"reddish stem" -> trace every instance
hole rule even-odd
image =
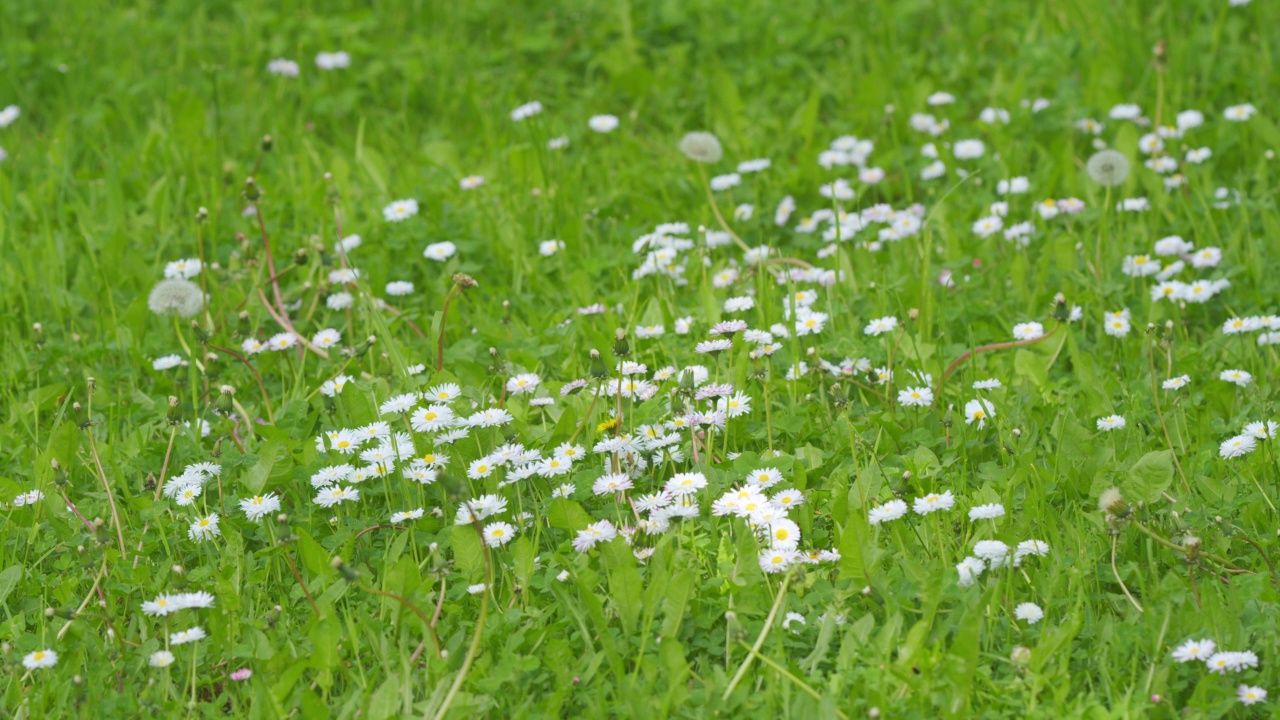
[[[214,345],[208,345],[212,349],[231,356],[237,359],[249,369],[253,375],[260,389],[268,415],[270,421],[274,423],[273,414],[270,405],[269,397],[263,381],[260,375],[254,366],[241,354],[229,349]]]
[[[985,352],[1029,345],[1043,341],[1053,335],[1062,326],[1058,325],[1047,333],[1036,338],[1025,340],[985,345],[973,349],[962,354],[947,367],[934,394],[935,398],[940,398],[943,385],[957,367],[972,356]]]
[[[306,338],[297,332],[289,321],[286,315],[277,314],[275,309],[268,300],[260,287],[256,290],[268,312],[277,323],[284,329],[291,333],[298,341],[302,346],[325,359],[329,358],[328,353],[322,349],[316,347]]]
[[[284,313],[284,306],[280,290],[278,285],[276,272],[268,234],[265,227],[265,222],[259,207],[255,204],[251,205],[254,209],[254,213],[258,220],[267,261],[268,269],[273,292],[273,296],[280,313]]]

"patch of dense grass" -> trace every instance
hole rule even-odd
[[[937,3],[589,2],[526,5],[474,3],[10,3],[0,9],[0,153],[0,368],[5,406],[0,481],[0,709],[16,716],[660,717],[729,714],[776,717],[1266,717],[1276,688],[1279,465],[1268,423],[1276,418],[1275,195],[1277,9],[1266,3]],[[1107,147],[1132,166],[1111,186],[1091,158]],[[688,131],[711,131],[700,164],[677,149]]]

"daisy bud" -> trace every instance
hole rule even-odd
[[[51,618],[55,615],[55,609],[51,607],[45,609],[45,616]]]
[[[80,343],[82,337],[77,333],[73,332],[71,335],[71,339],[73,343]]]
[[[630,356],[629,346],[627,339],[626,329],[621,328],[617,328],[615,335],[615,342],[613,348],[614,355],[620,358],[624,358]]]
[[[32,327],[34,332],[38,335],[43,334],[43,328],[41,323],[35,322]]]
[[[1069,321],[1069,312],[1064,294],[1060,292],[1055,295],[1053,308],[1051,314],[1055,321],[1062,323]]]
[[[358,573],[352,568],[338,558],[335,558],[338,562],[337,568],[345,581],[350,583],[354,583],[358,581],[359,577]]]
[[[352,351],[352,355],[358,358],[364,356],[376,342],[376,336],[369,336],[366,340],[355,347]]]
[[[1202,543],[1201,539],[1192,535],[1188,535],[1182,539],[1182,546],[1190,551],[1196,551],[1201,547]]]
[[[220,394],[215,403],[215,407],[218,412],[225,415],[232,411],[235,391],[234,387],[227,385],[223,385],[220,390]]]
[[[77,553],[81,553],[81,554],[85,551],[85,547],[82,545],[78,545],[76,549]]]
[[[268,152],[272,151],[273,147],[273,140],[272,136],[268,134],[263,136],[261,143],[261,148],[263,152]]]
[[[289,518],[287,514],[282,513],[276,516],[276,522],[279,524],[284,524],[288,522]]]
[[[902,479],[905,481],[910,480],[913,474],[909,471],[904,471],[902,474]]]
[[[308,250],[304,247],[296,250],[293,257],[294,263],[299,266],[303,266],[307,264],[308,260]]]
[[[1021,434],[1022,434],[1020,429],[1016,428],[1012,430],[1012,434],[1013,434],[1015,438],[1020,438]]]
[[[202,223],[206,221],[208,217],[208,209],[202,206],[197,209],[195,216],[195,218],[198,223]]]
[[[908,309],[908,318],[911,320],[915,320],[919,318],[920,312],[918,308],[913,308]]]
[[[868,717],[874,720],[878,719],[881,715],[880,711],[878,707],[872,706],[868,711]]]
[[[1031,649],[1025,646],[1015,646],[1012,652],[1010,658],[1013,663],[1017,665],[1025,665],[1030,661],[1032,653]]]
[[[608,376],[608,371],[598,351],[593,349],[591,352],[591,360],[589,368],[589,372],[590,376],[596,379],[601,379]]]
[[[207,331],[196,321],[192,321],[191,326],[197,341],[202,345],[206,344],[211,337],[211,334]],[[210,352],[208,355],[215,357],[217,357]]]
[[[78,675],[73,676],[73,683],[76,685],[81,685],[83,681],[82,676]]]
[[[184,574],[185,570],[182,565],[176,564],[172,566],[171,570],[174,574],[179,575]]]
[[[252,203],[256,203],[261,198],[262,194],[253,177],[248,177],[245,181],[243,195],[246,200]]]

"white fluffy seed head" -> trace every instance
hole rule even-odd
[[[203,292],[196,284],[184,279],[167,279],[158,283],[153,289],[148,298],[148,306],[153,313],[160,315],[176,314],[181,317],[190,317],[195,315],[203,308],[204,302]]]
[[[1107,149],[1096,153],[1089,158],[1086,168],[1091,179],[1103,186],[1117,186],[1124,182],[1130,171],[1130,162],[1124,155],[1114,150]]]
[[[714,163],[722,159],[723,151],[720,142],[712,133],[698,131],[686,134],[679,143],[679,150],[689,158],[698,162],[709,163]]]

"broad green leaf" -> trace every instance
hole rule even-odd
[[[551,527],[558,529],[576,532],[585,528],[595,520],[582,507],[579,503],[563,498],[554,498],[551,503],[548,513],[548,521]]]
[[[450,529],[450,534],[454,557],[460,570],[469,575],[473,574],[484,569],[485,564],[483,542],[473,526],[469,525],[455,525]]]
[[[387,720],[395,715],[400,703],[400,683],[399,676],[393,673],[389,673],[386,679],[370,698],[367,716],[369,720]]]
[[[512,554],[515,574],[522,584],[527,584],[535,569],[535,551],[532,544],[527,537],[521,536],[512,545]]]
[[[337,667],[340,661],[338,650],[342,632],[340,626],[336,620],[326,618],[317,620],[312,625],[309,635],[312,645],[310,660],[313,668],[330,670]]]
[[[1149,503],[1156,501],[1172,482],[1174,474],[1173,458],[1170,450],[1157,450],[1145,454],[1130,469],[1128,475],[1121,483],[1121,487],[1127,499],[1134,501],[1140,500]]]
[[[602,557],[607,568],[610,593],[610,598],[617,609],[624,628],[628,632],[634,632],[642,605],[643,586],[630,545],[621,537],[617,537],[602,547]]]
[[[16,588],[23,575],[23,567],[20,565],[13,565],[0,572],[0,603],[4,602],[12,591]]]
[[[269,440],[260,447],[257,461],[246,473],[241,476],[241,482],[252,496],[261,494],[271,474],[273,466],[283,456],[287,455],[287,450],[282,442],[275,440]]]
[[[661,632],[664,637],[674,637],[678,635],[695,577],[694,571],[686,568],[672,575],[664,589],[663,602],[664,619]]]
[[[298,538],[297,544],[303,565],[313,576],[321,576],[329,570],[332,559],[331,554],[320,545],[304,530],[296,530],[296,534]]]

